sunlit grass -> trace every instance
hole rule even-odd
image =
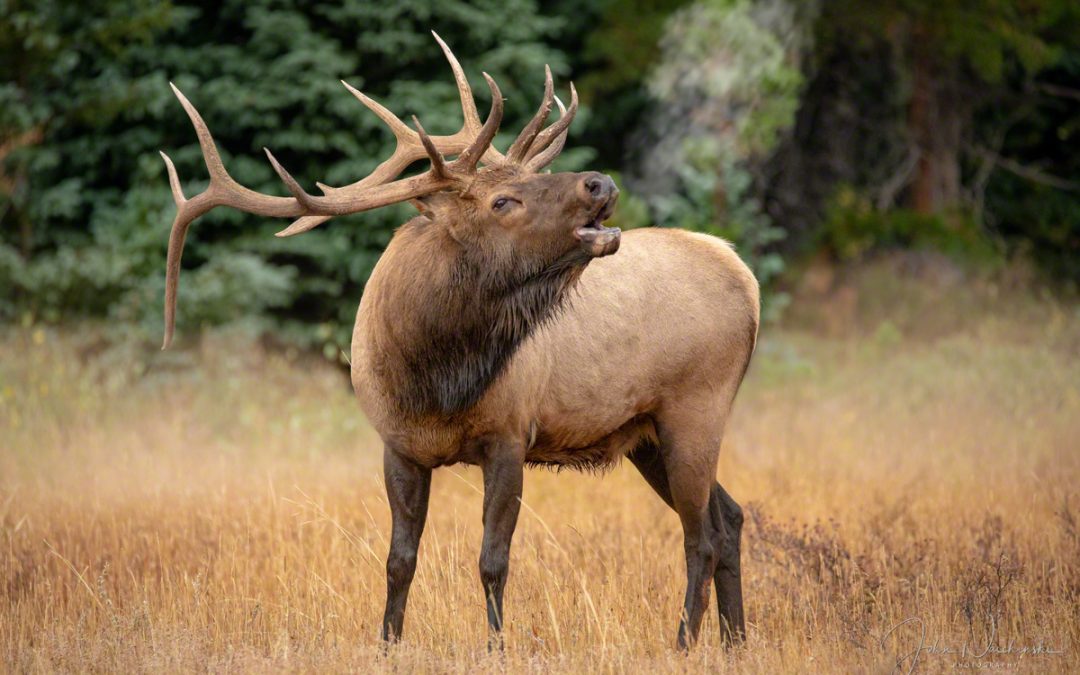
[[[529,472],[507,593],[508,647],[504,658],[487,654],[477,562],[480,534],[480,475],[462,466],[439,471],[406,620],[406,640],[384,656],[376,639],[382,610],[389,517],[381,481],[381,446],[357,410],[344,375],[315,361],[293,360],[228,337],[206,338],[197,350],[156,356],[136,349],[105,348],[87,335],[34,327],[8,331],[0,341],[0,652],[7,669],[125,671],[202,670],[645,672],[886,672],[918,643],[915,622],[883,639],[890,627],[910,618],[921,622],[927,642],[968,654],[920,653],[917,670],[935,672],[956,666],[1066,673],[1080,666],[1080,319],[1076,308],[1047,301],[1016,301],[967,313],[964,323],[921,335],[914,319],[854,328],[829,339],[805,330],[767,328],[726,438],[719,478],[749,513],[744,539],[744,580],[750,635],[746,646],[728,653],[719,648],[714,606],[710,608],[701,644],[687,657],[672,650],[685,575],[677,520],[627,464],[605,477]],[[1020,655],[1019,649],[1040,646],[1062,653]],[[1012,642],[1012,654],[981,654],[990,643],[1004,650]]]

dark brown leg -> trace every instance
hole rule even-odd
[[[672,505],[679,517],[683,528],[687,581],[683,612],[678,629],[678,647],[687,650],[697,639],[703,617],[709,601],[709,591],[718,555],[709,509],[710,493],[713,484],[720,438],[720,432],[701,427],[699,415],[705,404],[700,401],[684,401],[679,405],[672,405],[656,422],[660,453],[666,474]]]
[[[718,553],[713,579],[715,585],[720,618],[722,638],[726,644],[744,638],[745,630],[741,588],[740,551],[740,537],[743,517],[741,509],[718,483],[714,483],[709,498],[709,522],[714,538],[714,547]],[[674,509],[668,478],[660,448],[650,443],[642,443],[628,457],[648,483],[666,504]]]
[[[669,507],[674,508],[667,476],[658,445],[643,440],[628,457],[646,481]]]
[[[709,601],[709,587],[716,558],[706,514],[692,506],[693,510],[685,511],[679,514],[683,524],[684,536],[684,550],[687,567],[687,587],[684,600],[684,610],[679,624],[677,644],[680,649],[686,650],[697,641],[702,620]]]
[[[392,531],[390,549],[387,560],[387,594],[382,633],[382,639],[390,643],[401,638],[408,592],[415,572],[419,543],[425,524],[430,490],[431,470],[403,457],[388,446],[384,449],[384,471],[386,487],[392,518]]]
[[[712,488],[710,499],[710,514],[717,537],[718,560],[714,576],[722,639],[726,643],[739,642],[745,639],[745,625],[741,584],[741,569],[740,556],[743,515],[741,507],[735,502],[718,482]]]
[[[516,444],[492,443],[483,464],[484,492],[483,516],[484,534],[479,563],[479,571],[486,599],[490,641],[489,647],[496,646],[501,649],[503,644],[502,629],[504,625],[503,594],[508,573],[511,542],[519,514],[523,483],[524,448]]]

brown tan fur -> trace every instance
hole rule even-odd
[[[413,267],[395,267],[396,247],[393,242],[367,285],[354,330],[351,362],[353,384],[372,423],[383,437],[399,438],[415,461],[431,467],[469,460],[472,439],[494,433],[512,435],[527,444],[536,435],[525,457],[530,462],[586,468],[618,460],[634,448],[642,437],[656,436],[652,417],[663,413],[665,403],[699,398],[710,415],[726,415],[754,346],[758,324],[758,286],[751,272],[726,242],[709,236],[668,229],[643,229],[626,233],[618,254],[594,260],[585,268],[561,312],[524,342],[505,371],[464,420],[436,421],[417,427],[414,420],[399,418],[372,370],[374,352],[382,350],[380,328],[399,319],[401,310],[378,302],[385,286],[408,289],[404,301],[424,302],[424,281],[439,273],[414,274]],[[429,250],[418,254],[438,265],[438,255]],[[715,465],[715,456],[699,460],[705,465]]]

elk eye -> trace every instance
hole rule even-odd
[[[500,197],[492,202],[492,208],[496,210],[501,210],[507,206],[511,200],[505,197]]]

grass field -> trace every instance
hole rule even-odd
[[[720,649],[714,605],[710,607],[700,644],[687,656],[672,649],[685,578],[678,522],[627,463],[605,476],[529,472],[507,590],[508,645],[504,657],[488,655],[477,561],[481,533],[479,471],[458,466],[436,472],[430,516],[406,618],[405,641],[384,655],[376,639],[382,610],[389,516],[381,483],[381,445],[364,421],[339,370],[213,333],[193,348],[159,356],[136,348],[104,347],[89,330],[60,332],[35,326],[6,329],[0,341],[0,661],[8,671],[87,671],[266,670],[392,672],[892,672],[966,670],[1077,672],[1080,661],[1080,309],[990,284],[908,282],[885,267],[865,276],[848,293],[797,299],[785,326],[767,327],[732,420],[721,459],[720,480],[749,513],[744,535],[744,581],[750,636],[744,648]],[[819,301],[831,319],[817,321],[813,305]]]

